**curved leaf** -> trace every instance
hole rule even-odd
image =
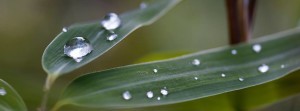
[[[117,108],[138,107],[159,105],[175,103],[192,100],[227,92],[261,84],[284,76],[300,67],[300,29],[294,29],[288,31],[264,37],[250,43],[246,43],[231,47],[219,48],[201,52],[168,60],[122,67],[110,69],[105,71],[97,72],[82,76],[74,80],[66,89],[57,107],[67,104],[86,107],[100,107]],[[129,91],[132,97],[129,101],[122,98],[122,94],[127,91]],[[252,49],[255,44],[261,44],[261,52],[256,52]],[[169,93],[167,96],[163,96],[160,91],[165,87]],[[154,94],[152,99],[147,98],[146,93],[151,90]],[[195,59],[199,59],[202,63],[198,66],[191,63]],[[265,63],[265,74],[257,69]],[[237,51],[236,55],[232,55],[232,49]],[[157,69],[157,74],[152,70]],[[226,76],[221,76],[223,72]]]
[[[81,24],[73,25],[69,27],[67,32],[61,32],[49,45],[46,49],[43,55],[42,60],[42,64],[44,69],[48,74],[59,75],[67,73],[76,69],[90,62],[100,56],[122,40],[130,33],[140,27],[146,25],[150,24],[166,13],[169,9],[176,5],[180,0],[157,0],[152,3],[147,4],[146,8],[134,10],[120,15],[120,20],[121,18],[122,23],[120,27],[114,31],[119,36],[115,40],[111,41],[106,40],[108,32],[101,26],[99,21],[94,22],[85,24]],[[93,52],[83,58],[81,62],[77,63],[72,59],[64,55],[63,48],[67,41],[68,41],[74,37],[78,37],[79,36],[84,37],[88,39],[93,47],[94,48]]]
[[[285,98],[285,99],[272,104],[260,109],[256,110],[253,111],[299,111],[300,109],[300,94],[299,94],[291,97]]]
[[[14,89],[7,83],[1,79],[0,80],[0,110],[3,111],[27,111],[25,104],[22,99]]]

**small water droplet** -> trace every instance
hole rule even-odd
[[[161,100],[161,98],[159,97],[157,97],[157,100]]]
[[[157,69],[153,69],[153,72],[156,73],[159,71]]]
[[[269,70],[269,66],[265,64],[262,64],[262,65],[258,67],[259,72],[264,73],[265,73]]]
[[[243,78],[239,78],[239,82],[240,80],[241,82],[245,80]]]
[[[222,77],[226,77],[226,74],[222,73],[221,76]]]
[[[84,58],[81,58],[87,55],[92,52],[93,49],[88,40],[82,37],[74,37],[74,38],[68,41],[64,46],[64,54],[72,58],[77,62],[79,62]]]
[[[197,66],[201,64],[200,60],[198,59],[194,59],[192,62],[192,64]]]
[[[195,80],[198,80],[198,77],[194,77]]]
[[[285,65],[283,64],[282,63],[281,68],[285,68]]]
[[[7,92],[6,91],[4,88],[0,88],[0,95],[2,96],[6,95]]]
[[[122,94],[123,98],[123,99],[128,100],[130,100],[132,97],[129,91],[126,91]]]
[[[147,4],[145,2],[141,2],[143,3],[140,3],[140,9],[144,9],[147,8]]]
[[[65,26],[62,30],[63,32],[67,32],[68,30]]]
[[[252,47],[253,51],[257,53],[259,53],[260,52],[262,48],[260,44],[254,44]]]
[[[118,36],[118,35],[113,32],[111,33],[109,33],[107,37],[108,42],[109,41],[112,41],[116,39]]]
[[[163,88],[165,89],[161,89],[161,91],[160,91],[163,96],[164,94],[164,96],[168,95],[168,93],[167,89]]]
[[[120,26],[121,25],[121,21],[119,17],[116,13],[108,13],[108,15],[107,13],[102,21],[101,20],[101,25],[107,30],[114,30]]]
[[[152,91],[148,91],[146,94],[148,98],[153,98],[154,95]]]
[[[237,50],[233,49],[232,51],[231,49],[231,54],[234,55],[236,55],[238,53]]]

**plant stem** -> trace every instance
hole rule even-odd
[[[229,40],[231,45],[237,44],[242,42],[246,42],[248,40],[252,37],[253,17],[254,16],[255,6],[256,0],[226,0],[228,19],[229,32],[229,36],[230,40]],[[243,91],[237,91],[232,95],[231,99],[234,107],[236,111],[244,111],[244,109],[243,104],[244,106],[243,99],[243,95],[244,97]]]
[[[236,44],[247,41],[248,40],[252,37],[252,28],[254,12],[256,0],[226,0],[227,11],[228,15],[228,24],[229,28],[230,44]]]
[[[43,91],[44,89],[44,93],[41,103],[41,107],[40,105],[39,111],[47,111],[47,105],[49,93],[52,85],[55,81],[57,77],[56,75],[48,74],[44,87]]]

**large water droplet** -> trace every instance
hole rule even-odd
[[[6,95],[7,92],[6,91],[4,88],[0,88],[0,95],[2,96]]]
[[[244,79],[240,77],[239,80],[239,81],[243,82],[241,81],[244,81]]]
[[[236,55],[238,53],[237,50],[233,49],[232,51],[231,49],[231,54],[234,55]]]
[[[144,9],[147,8],[147,4],[145,2],[141,2],[143,3],[140,3],[140,9]]]
[[[221,76],[222,77],[226,77],[226,74],[222,73]]]
[[[156,73],[159,71],[157,69],[153,69],[153,72]]]
[[[122,97],[123,95],[123,99],[128,100],[130,100],[132,97],[129,91],[125,91],[124,93],[123,91]]]
[[[198,59],[194,59],[192,62],[192,64],[197,66],[201,64],[200,60]]]
[[[74,37],[74,38],[70,40],[65,44],[64,49],[64,54],[72,58],[77,62],[79,62],[83,59],[81,58],[87,55],[92,52],[93,49],[88,40],[82,37]]]
[[[168,95],[168,93],[167,89],[161,89],[161,91],[160,91],[163,96],[164,94],[164,96]]]
[[[154,96],[153,92],[152,91],[148,91],[146,94],[148,98],[153,98]]]
[[[260,52],[262,48],[260,44],[254,44],[252,47],[253,51],[257,53],[259,53]]]
[[[121,25],[121,21],[119,17],[116,13],[108,13],[108,15],[107,13],[102,21],[101,20],[101,25],[107,30],[114,30],[120,26]]]
[[[262,64],[262,65],[258,67],[259,72],[264,73],[265,73],[269,70],[269,66],[265,64]]]
[[[119,36],[117,34],[113,33],[109,33],[107,37],[108,42],[109,41],[113,41],[114,40]]]
[[[62,30],[63,32],[67,32],[68,30],[65,26]]]

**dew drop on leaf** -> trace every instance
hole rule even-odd
[[[92,52],[93,49],[88,40],[82,37],[74,37],[74,38],[68,41],[64,46],[64,54],[72,58],[77,62],[80,62],[83,58],[85,56]]]
[[[239,81],[243,82],[241,81],[244,81],[244,79],[240,77],[239,80]]]
[[[65,26],[62,30],[63,32],[67,32],[68,30]]]
[[[140,3],[140,9],[144,9],[147,8],[147,4],[145,2],[141,2],[143,3]]]
[[[123,91],[122,97],[123,95],[123,99],[128,100],[130,100],[132,97],[129,91],[125,91],[124,93]]]
[[[108,41],[112,41],[116,39],[118,36],[118,35],[113,32],[112,32],[108,34],[107,39]]]
[[[198,80],[198,77],[194,77],[195,80]]]
[[[269,66],[265,64],[262,64],[262,65],[258,67],[258,71],[262,73],[266,73],[269,69]]]
[[[105,15],[104,19],[100,22],[102,26],[103,27],[107,30],[114,30],[120,26],[121,25],[121,21],[119,17],[116,13],[109,13]]]
[[[154,95],[152,91],[148,91],[146,94],[148,98],[153,98]]]
[[[283,63],[281,66],[282,69],[286,67],[285,66]]]
[[[167,89],[161,89],[160,93],[165,96],[169,94],[168,93]]]
[[[259,53],[260,52],[262,48],[260,44],[254,44],[252,47],[253,51],[257,53]]]
[[[7,92],[6,91],[4,88],[0,88],[0,95],[2,96],[6,95]]]
[[[221,76],[222,77],[226,77],[226,74],[222,73]]]
[[[201,63],[199,59],[194,59],[192,62],[193,65],[197,66],[201,64]]]
[[[159,97],[157,97],[157,100],[161,100],[161,98]]]
[[[234,55],[238,54],[237,53],[237,50],[233,49],[232,51],[231,49],[231,54]]]
[[[153,69],[153,72],[156,73],[159,71],[157,69]]]

